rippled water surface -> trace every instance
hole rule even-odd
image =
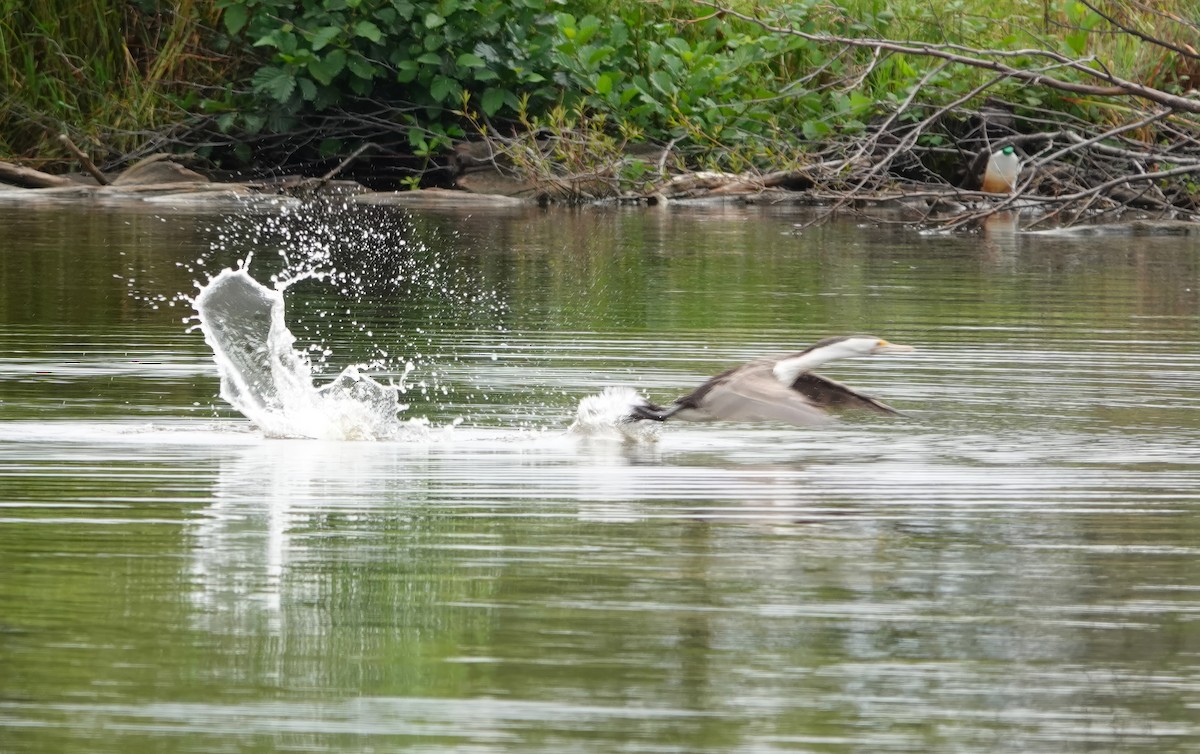
[[[7,752],[439,751],[476,752],[1180,752],[1200,749],[1200,242],[1183,238],[938,237],[896,224],[849,221],[797,232],[802,217],[761,209],[423,214],[298,210],[285,227],[261,217],[1,208],[0,225],[0,750]],[[385,442],[267,440],[219,401],[212,357],[175,295],[251,251],[263,280],[320,244],[350,280],[299,282],[287,291],[291,329],[327,374],[358,361],[393,379],[412,363],[409,415],[430,421],[410,438]],[[857,331],[917,346],[916,354],[841,362],[822,371],[901,408],[905,418],[850,417],[829,430],[752,425],[667,426],[658,444],[632,445],[565,435],[577,400],[607,385],[629,385],[665,401],[739,360]]]

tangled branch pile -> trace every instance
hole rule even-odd
[[[1064,35],[1070,54],[1048,48],[988,49],[949,43],[915,42],[817,32],[788,22],[785,12],[771,18],[700,0],[715,13],[824,50],[830,62],[858,56],[858,65],[806,74],[803,83],[810,91],[815,80],[834,102],[870,89],[870,81],[893,74],[897,65],[925,68],[908,90],[860,128],[835,127],[817,137],[776,130],[771,151],[777,170],[683,171],[696,160],[673,140],[651,155],[629,153],[630,141],[579,117],[537,122],[507,137],[494,128],[480,126],[496,164],[512,167],[528,181],[528,190],[559,199],[671,197],[752,192],[784,188],[836,210],[866,202],[897,201],[920,211],[922,219],[952,228],[970,225],[997,211],[1028,208],[1035,223],[1092,221],[1132,209],[1164,218],[1200,220],[1200,54],[1184,40],[1200,40],[1200,23],[1157,7],[1082,0],[1069,4],[1076,9],[1074,36]],[[979,191],[989,155],[1010,145],[1023,157],[1023,170],[1011,193],[996,197]],[[1133,49],[1141,62],[1153,61],[1151,83],[1116,74],[1117,65],[1087,48],[1102,33],[1109,52]]]

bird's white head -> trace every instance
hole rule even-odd
[[[892,343],[883,339],[872,336],[854,336],[844,338],[821,341],[827,345],[818,344],[808,350],[810,352],[828,349],[831,358],[841,358],[904,352],[909,352],[916,350],[911,346]]]
[[[782,382],[789,385],[801,374],[827,362],[843,358],[915,351],[912,346],[896,344],[874,336],[849,336],[828,338],[818,342],[801,353],[779,360],[773,368],[775,376]]]

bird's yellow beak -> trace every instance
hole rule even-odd
[[[917,350],[912,346],[908,345],[896,344],[881,339],[872,350],[872,354],[892,353],[911,352]]]

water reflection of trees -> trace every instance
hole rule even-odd
[[[1155,630],[1124,597],[1147,577],[1126,571],[1127,557],[1099,558],[1055,545],[1101,527],[1071,510],[1030,515],[1028,496],[1065,489],[1066,481],[1040,476],[1015,485],[982,468],[915,469],[869,457],[811,464],[745,465],[676,451],[646,459],[534,440],[526,445],[397,446],[278,442],[247,450],[223,465],[211,508],[193,528],[196,625],[239,648],[228,652],[230,677],[277,680],[282,688],[403,699],[443,698],[463,716],[492,699],[520,700],[529,707],[489,712],[492,725],[530,741],[682,741],[696,750],[844,736],[864,745],[973,746],[1003,736],[1032,745],[1078,725],[1139,744],[1152,740],[1151,726],[1136,719],[1148,703],[1121,665],[1133,659],[1127,644]],[[940,488],[912,483],[916,473],[944,474],[943,493],[925,500],[903,496]],[[392,723],[432,714],[417,704],[391,709]],[[1169,661],[1170,652],[1144,658],[1152,665]],[[1095,668],[1108,668],[1105,683],[1096,683]],[[624,724],[612,715],[638,709]]]

